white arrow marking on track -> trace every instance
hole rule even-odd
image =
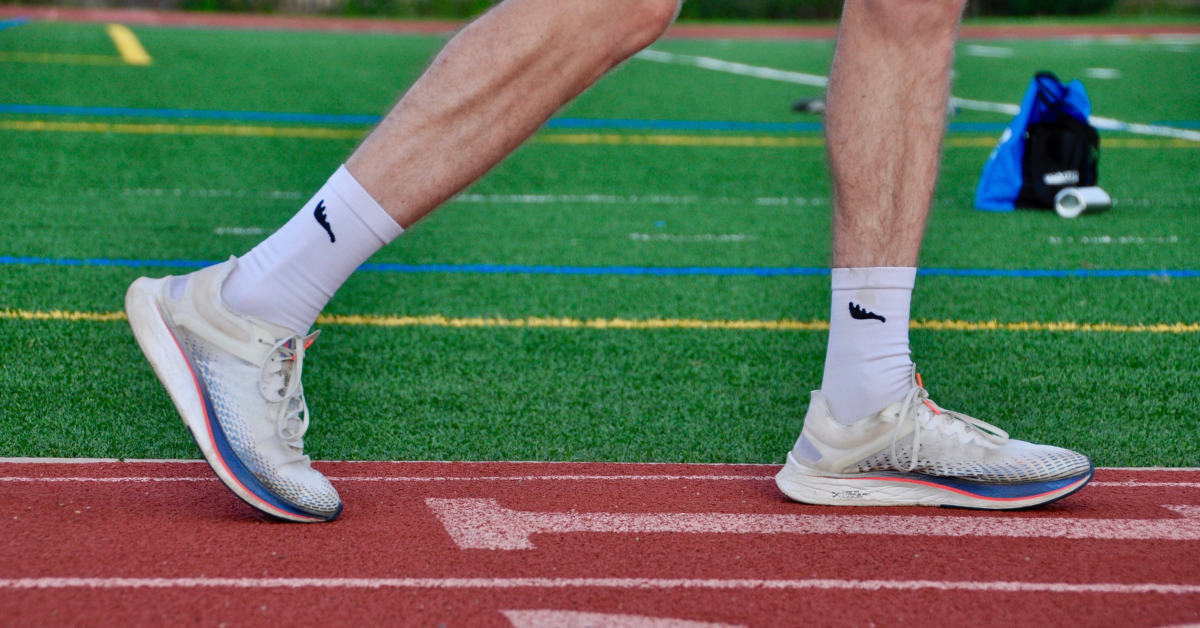
[[[510,610],[501,612],[516,628],[744,628],[744,626],[675,619],[618,614],[608,614],[552,610]]]
[[[1200,541],[1200,506],[1163,506],[1183,516],[1169,519],[1080,519],[1059,517],[947,516],[733,514],[717,513],[654,513],[650,514],[533,512],[517,511],[501,507],[493,498],[446,499],[430,498],[425,501],[461,549],[517,550],[535,548],[529,536],[540,533],[715,533],[738,534],[866,534],[872,535],[1091,539]]]

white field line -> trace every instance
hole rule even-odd
[[[991,102],[955,97],[951,97],[949,101],[949,106],[964,109],[979,111],[1000,113],[1008,115],[1016,115],[1020,110],[1020,106],[1016,104]]]
[[[214,198],[244,198],[248,196],[264,199],[287,200],[298,200],[302,199],[302,193],[298,191],[270,190],[243,190],[202,188],[198,189],[174,188],[123,188],[122,192],[124,195],[161,197],[166,196],[180,197],[186,194],[191,197]]]
[[[1105,236],[1049,236],[1048,243],[1053,244],[1068,244],[1103,245],[1110,245],[1114,244],[1121,245],[1164,244],[1177,244],[1182,240],[1176,235],[1164,236]]]
[[[1122,77],[1122,73],[1119,70],[1111,68],[1085,68],[1084,75],[1089,78],[1107,80],[1118,79]]]
[[[657,233],[630,233],[630,241],[641,242],[701,243],[737,243],[757,240],[757,236],[752,234],[680,234]]]
[[[775,69],[725,61],[707,57],[682,55],[646,49],[636,54],[635,58],[652,61],[697,67],[715,71],[818,87],[828,87],[828,78],[823,76]]]
[[[827,77],[730,62],[711,58],[682,55],[651,50],[645,50],[637,54],[635,58],[651,61],[696,67],[721,72],[818,87],[826,87],[828,83]],[[1200,132],[1163,126],[1124,122],[1119,120],[1092,115],[1090,119],[1092,125],[1099,129],[1126,132],[1135,134],[1167,137],[1200,142]],[[985,111],[1016,115],[1020,109],[1017,104],[991,102],[951,97],[950,106],[970,110]]]
[[[266,230],[262,227],[218,227],[214,229],[214,234],[219,235],[262,235]]]
[[[713,590],[806,590],[921,591],[927,590],[959,592],[1118,594],[1161,594],[1200,595],[1200,584],[1153,584],[1034,582],[993,581],[987,582],[922,580],[762,579],[667,579],[645,578],[210,578],[90,578],[44,577],[34,578],[0,579],[0,589],[167,589],[182,588],[287,589],[323,588],[328,589],[372,589],[395,588],[434,589],[558,589],[605,588],[650,590],[690,589]]]
[[[814,206],[828,205],[828,198],[784,197],[759,197],[753,198],[680,196],[649,194],[631,195],[570,194],[566,195],[550,194],[460,194],[451,198],[449,202],[471,204],[523,204],[536,205],[559,204],[587,204],[610,205],[637,204],[664,205],[687,205],[702,204],[735,205],[749,204],[769,206],[781,205]]]
[[[1182,505],[1162,506],[1183,516],[1170,519],[1108,519],[934,516],[872,515],[815,515],[692,513],[594,513],[517,511],[501,507],[494,499],[479,498],[451,499],[427,498],[425,502],[438,518],[456,545],[462,549],[512,550],[534,549],[530,535],[553,533],[649,533],[874,535],[932,537],[1050,538],[1073,539],[1200,541],[1200,506]]]
[[[979,45],[965,45],[965,53],[971,56],[997,58],[1009,58],[1015,56],[1015,50],[1005,47],[998,47]]]
[[[342,482],[394,482],[409,483],[547,481],[773,481],[775,476],[747,475],[528,475],[524,476],[328,476],[329,481]],[[35,483],[95,482],[100,483],[157,483],[218,481],[215,476],[191,477],[163,477],[141,476],[115,477],[32,477],[0,476],[0,482]],[[1149,482],[1129,480],[1125,481],[1093,481],[1088,485],[1094,487],[1159,488],[1200,488],[1200,482]]]

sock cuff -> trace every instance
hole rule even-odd
[[[913,290],[917,271],[916,267],[869,267],[865,268],[831,268],[831,284],[833,290],[895,289]]]
[[[343,164],[329,180],[326,185],[335,192],[368,229],[386,245],[403,233],[404,229],[391,217],[359,183]]]

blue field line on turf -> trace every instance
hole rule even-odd
[[[330,114],[204,110],[151,109],[126,107],[101,107],[0,104],[0,114],[51,115],[105,117],[213,120],[325,124],[368,125],[377,123],[382,117],[375,115]],[[781,132],[820,132],[824,126],[818,122],[775,123],[767,122],[665,120],[570,118],[553,118],[543,126],[547,129],[598,129],[621,130]],[[948,129],[955,132],[1001,132],[1007,126],[1003,123],[950,123]]]
[[[724,121],[654,120],[624,119],[559,118],[555,118],[546,122],[544,129],[603,129],[679,131],[748,131],[771,132],[816,132],[823,130],[823,124],[814,122],[776,123]]]
[[[382,118],[377,115],[299,113],[116,107],[57,106],[49,105],[0,104],[0,114],[57,115],[74,116],[178,119],[245,121],[311,124],[373,125]],[[613,119],[581,118],[555,118],[546,122],[544,129],[598,129],[621,130],[778,132],[818,132],[823,130],[823,124],[818,122],[754,122],[732,121]],[[946,125],[949,132],[1002,132],[1008,124],[1000,122],[953,122]],[[1154,124],[1179,128],[1200,128],[1200,121],[1167,121]]]
[[[30,22],[30,18],[26,17],[17,17],[5,20],[0,20],[0,30],[21,26]]]
[[[211,110],[155,109],[124,107],[99,107],[2,104],[0,108],[0,114],[18,114],[115,117],[248,121],[362,125],[373,124],[381,120],[379,115],[355,115],[233,111]]]
[[[581,275],[672,276],[743,276],[764,277],[829,275],[829,269],[824,267],[718,267],[696,266],[683,267],[514,265],[506,264],[424,264],[368,263],[360,266],[359,270],[405,274],[438,273]],[[1152,277],[1193,278],[1200,277],[1200,270],[1179,269],[1173,270],[1113,269],[983,269],[919,268],[918,274],[928,276],[1028,278],[1147,278]],[[149,267],[195,269],[209,266],[221,262],[198,260],[150,260],[94,258],[82,259],[0,256],[0,265],[112,267]]]
[[[647,267],[625,266],[571,266],[474,264],[462,265],[440,264],[412,265],[400,264],[362,264],[360,270],[401,273],[427,273],[436,272],[459,273],[504,274],[598,275],[657,276],[755,276],[759,277],[784,276],[827,275],[830,271],[826,268],[810,267]]]

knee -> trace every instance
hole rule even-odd
[[[863,18],[872,30],[890,39],[928,39],[953,38],[966,0],[847,0],[847,10],[851,10],[851,5],[858,4]]]
[[[626,35],[623,43],[628,47],[627,54],[632,54],[648,46],[658,39],[673,23],[679,12],[682,0],[630,0],[624,4],[620,19],[625,27]]]

